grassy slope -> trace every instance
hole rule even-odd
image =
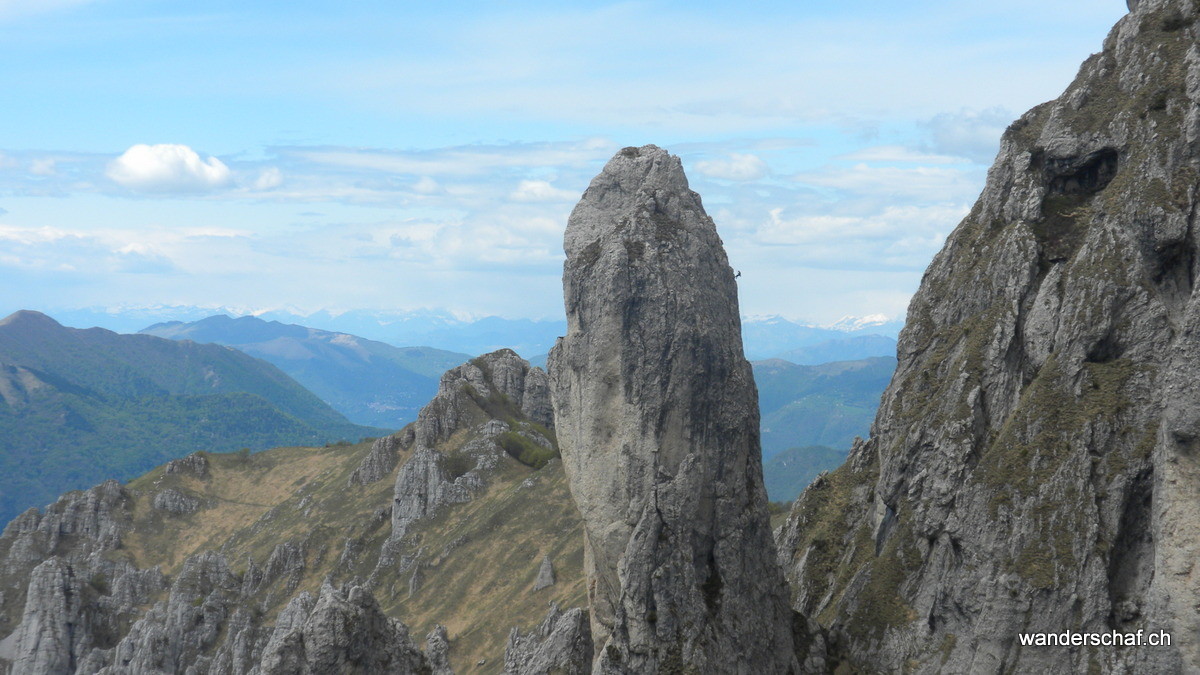
[[[128,484],[133,493],[134,534],[126,538],[122,551],[140,566],[159,565],[167,574],[175,573],[188,555],[203,550],[224,551],[236,572],[245,572],[248,556],[262,567],[277,543],[304,542],[307,566],[296,591],[316,591],[327,574],[339,582],[369,574],[390,531],[389,520],[376,514],[390,503],[395,474],[366,487],[346,488],[347,477],[370,448],[363,444],[317,448],[280,448],[244,457],[210,454],[210,475],[204,480],[155,470]],[[515,625],[526,631],[541,620],[551,599],[566,607],[586,604],[582,567],[582,531],[559,461],[537,472],[507,457],[490,477],[487,492],[468,504],[447,507],[438,516],[413,528],[416,537],[425,551],[424,585],[408,598],[408,576],[384,575],[375,593],[386,612],[406,622],[419,639],[439,621],[447,626],[451,640],[451,656],[456,672],[499,672],[508,631]],[[192,514],[174,517],[150,507],[155,493],[170,486],[205,501],[207,506]],[[553,557],[558,584],[535,593],[530,590],[544,554]],[[357,539],[362,553],[353,567],[338,566],[347,539]],[[268,615],[278,612],[293,595],[274,588],[268,599]],[[443,555],[448,543],[461,541]]]

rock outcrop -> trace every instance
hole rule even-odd
[[[185,515],[196,511],[200,506],[200,501],[172,488],[168,488],[156,494],[153,501],[154,508],[176,515]]]
[[[392,673],[431,674],[432,670],[424,655],[413,643],[404,624],[383,614],[373,596],[357,585],[342,590],[325,583],[315,603],[307,593],[297,597],[282,613],[263,655],[258,672],[262,675],[322,675],[326,673],[355,673],[365,675]]]
[[[853,669],[885,672],[905,663],[915,672],[1191,672],[1200,670],[1200,576],[1194,563],[1200,544],[1200,297],[1195,291],[1200,241],[1195,222],[1200,198],[1200,32],[1196,4],[1179,0],[1140,0],[1058,100],[1034,108],[1008,128],[980,199],[931,264],[910,306],[898,348],[899,367],[884,397],[869,440],[855,445],[844,467],[814,483],[797,501],[780,541],[799,611],[818,618]],[[1019,633],[1168,633],[1171,647],[1021,647]]]
[[[433,516],[445,505],[469,502],[484,486],[483,472],[497,465],[507,443],[514,449],[533,444],[553,453],[548,428],[553,427],[548,381],[545,371],[531,366],[510,349],[503,349],[482,356],[446,372],[441,379],[438,394],[420,412],[410,432],[413,454],[401,468],[396,479],[391,517],[393,540],[403,539],[412,523]],[[436,449],[457,432],[465,432],[471,437],[449,455]],[[406,437],[401,447],[408,447]]]
[[[553,564],[549,556],[545,556],[540,564],[533,588],[534,592],[553,586],[556,582]]]
[[[552,604],[543,622],[529,634],[523,636],[515,628],[511,631],[504,657],[504,672],[509,675],[546,675],[552,673],[560,673],[564,675],[582,675],[590,672],[593,658],[593,645],[587,612],[579,607],[563,612],[557,605]]]
[[[383,479],[389,475],[395,468],[399,460],[399,454],[401,450],[406,449],[411,445],[413,431],[409,428],[393,434],[379,438],[374,441],[370,452],[348,478],[348,486],[365,486]]]
[[[564,282],[568,332],[550,353],[549,366],[556,427],[573,496],[585,523],[591,623],[599,672],[681,671],[781,673],[797,669],[786,584],[776,562],[762,479],[757,392],[742,350],[736,284],[714,225],[688,184],[679,159],[655,146],[622,149],[595,178],[572,213],[566,230]]]

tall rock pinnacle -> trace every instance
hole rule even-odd
[[[586,559],[597,672],[786,672],[797,668],[785,582],[776,564],[761,475],[756,387],[742,350],[736,285],[720,239],[697,194],[690,190],[679,159],[654,146],[622,149],[593,181],[571,215],[566,232],[564,284],[569,333],[557,343],[549,358],[556,428],[573,496],[585,521]]]

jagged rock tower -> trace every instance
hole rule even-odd
[[[914,672],[1198,672],[1200,663],[1200,295],[1196,293],[1200,170],[1200,49],[1195,1],[1140,0],[1059,99],[1031,110],[1008,129],[980,200],[933,261],[912,301],[898,348],[899,364],[867,442],[856,445],[844,467],[807,489],[794,508],[780,547],[796,591],[795,606],[825,625],[853,669],[886,672],[905,664]],[[1021,647],[1018,633],[1074,631],[1100,633],[1170,632],[1171,647]]]
[[[654,146],[622,149],[594,179],[570,217],[566,231],[564,284],[569,333],[551,351],[549,367],[557,433],[573,496],[585,521],[587,569],[597,672],[679,672],[782,673],[796,667],[785,583],[775,561],[761,472],[756,388],[742,350],[736,284],[714,225],[689,187],[679,159]]]

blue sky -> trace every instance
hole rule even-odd
[[[172,305],[309,311],[446,309],[468,314],[539,318],[561,315],[561,234],[571,208],[589,181],[619,147],[655,143],[679,155],[740,270],[742,311],[824,323],[848,314],[901,316],[925,266],[980,191],[1002,129],[1027,108],[1058,95],[1126,8],[1121,0],[1016,0],[992,7],[960,2],[559,3],[233,2],[180,3],[157,0],[0,0],[0,310]]]

